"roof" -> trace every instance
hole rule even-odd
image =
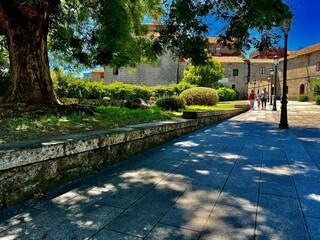
[[[235,56],[223,56],[219,57],[217,56],[213,56],[212,59],[216,60],[222,63],[244,63],[244,61],[241,57]]]
[[[249,59],[250,63],[253,64],[274,64],[274,60],[272,59]]]
[[[218,44],[218,39],[220,38],[214,37],[206,37],[206,38],[210,44]]]
[[[104,68],[101,69],[90,71],[92,73],[104,73]]]
[[[320,51],[320,43],[318,43],[316,44],[303,49],[296,51],[290,51],[288,52],[293,52],[292,55],[288,56],[288,59],[291,59],[296,57],[305,55],[310,54],[315,52]]]

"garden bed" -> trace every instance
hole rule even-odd
[[[9,118],[0,117],[0,144],[9,143],[20,141],[42,139],[50,137],[54,137],[100,130],[119,128],[131,125],[182,118],[182,112],[164,111],[156,107],[144,110],[140,109],[134,110],[124,108],[109,106],[98,106],[94,108],[98,111],[94,116],[89,116],[82,113],[78,113],[66,116],[58,116],[50,114],[42,116],[34,116],[28,112]],[[235,106],[230,104],[226,105],[224,104],[211,107],[201,106],[190,106],[186,108],[187,111],[200,110],[208,110],[231,109]],[[0,115],[5,111],[10,111],[15,112],[15,109],[9,109],[7,110],[0,110]]]

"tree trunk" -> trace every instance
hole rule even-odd
[[[9,49],[10,63],[10,74],[11,72],[9,88],[3,100],[4,103],[11,104],[23,103],[29,105],[43,105],[47,107],[57,107],[59,104],[54,90],[52,81],[50,76],[49,65],[47,46],[47,41],[49,17],[49,13],[45,11],[40,13],[30,8],[33,6],[26,5],[25,9],[19,9],[11,6],[3,7],[3,13],[5,13],[7,23],[4,27]]]

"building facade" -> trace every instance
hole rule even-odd
[[[308,94],[312,98],[314,97],[313,93],[310,87],[311,86],[311,82],[316,80],[316,78],[320,78],[320,43],[308,47],[297,51],[290,51],[289,53],[287,65],[287,96],[289,100],[296,100],[300,94]],[[251,79],[248,85],[248,92],[254,89],[256,93],[261,92],[262,88],[264,87],[268,88],[272,83],[274,86],[274,80],[269,80],[259,81],[260,85],[258,85],[256,81],[255,85],[253,80],[258,78],[251,78]],[[277,90],[276,94],[279,99],[282,96],[283,90],[283,64],[284,58],[281,58],[278,68],[277,86]],[[272,60],[268,67],[271,68],[275,68]],[[262,61],[264,59],[250,59],[251,62],[258,60]],[[270,88],[270,93],[274,94],[273,88],[274,87]]]

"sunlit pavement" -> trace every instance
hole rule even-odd
[[[306,239],[320,239],[320,107],[307,103],[290,102],[288,108],[290,130],[278,130],[279,112],[271,112],[269,104],[267,110],[253,110],[184,137],[153,150],[55,190],[47,194],[48,200],[36,201],[29,201],[0,212],[0,239],[146,239]]]

